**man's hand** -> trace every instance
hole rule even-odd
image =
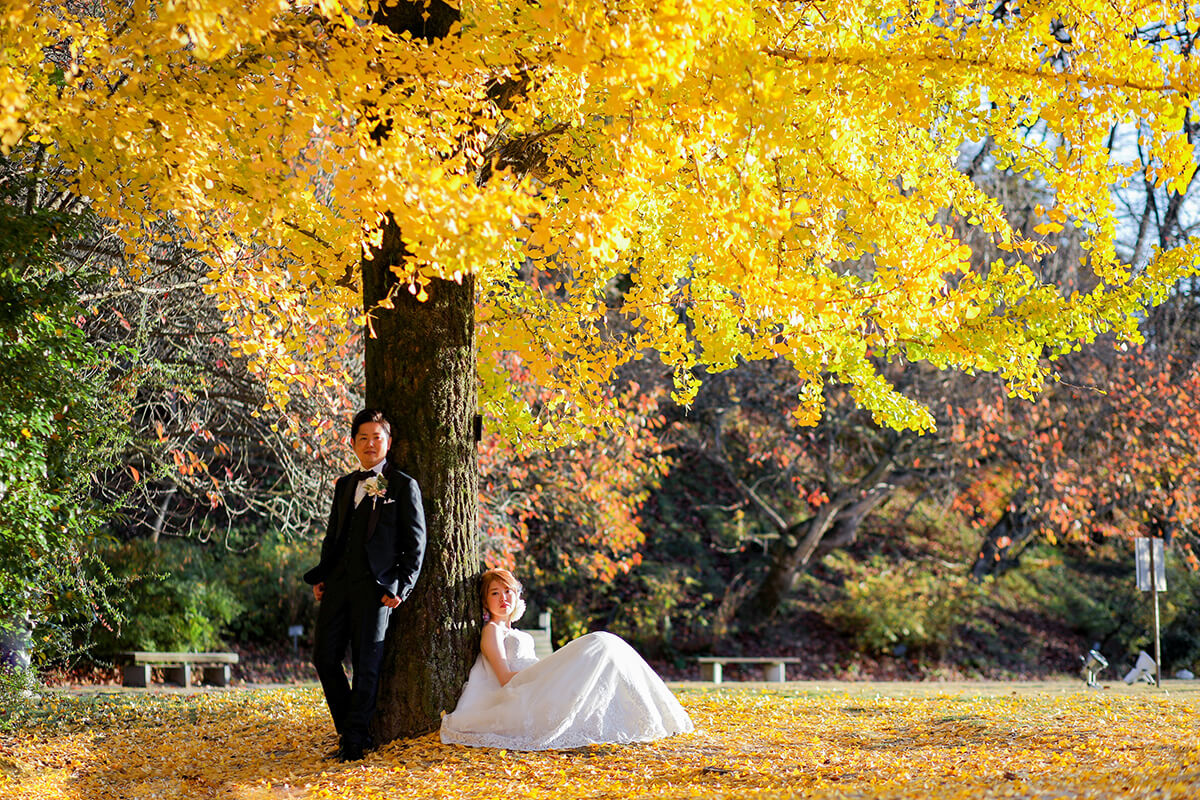
[[[400,604],[400,600],[398,597],[385,594],[381,599],[382,604],[392,609],[396,608]]]
[[[317,601],[321,601],[324,593],[324,583],[322,582],[316,584],[312,587],[314,596]]]

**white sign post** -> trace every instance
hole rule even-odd
[[[1135,559],[1137,579],[1137,586],[1140,591],[1151,591],[1153,595],[1155,651],[1155,685],[1161,687],[1161,664],[1160,623],[1158,593],[1166,590],[1166,578],[1163,539],[1140,537],[1135,540]]]

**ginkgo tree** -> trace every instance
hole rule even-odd
[[[933,424],[928,410],[894,389],[875,366],[883,360],[922,361],[947,369],[998,373],[1014,394],[1034,394],[1050,374],[1047,359],[1106,332],[1136,340],[1139,313],[1196,268],[1194,246],[1156,251],[1134,270],[1116,257],[1112,186],[1133,180],[1181,186],[1194,170],[1189,114],[1199,81],[1189,54],[1198,23],[1186,6],[1146,2],[731,1],[373,2],[365,0],[37,0],[4,4],[0,24],[0,148],[29,148],[33,164],[52,161],[71,176],[67,190],[109,220],[127,244],[127,270],[146,270],[158,220],[169,218],[209,260],[208,280],[241,351],[270,381],[279,410],[293,393],[310,391],[322,357],[312,333],[356,320],[366,327],[367,402],[385,407],[397,421],[394,456],[423,486],[431,527],[426,571],[389,644],[379,732],[386,738],[428,730],[454,699],[475,649],[475,413],[523,445],[560,443],[618,418],[605,390],[621,366],[652,353],[672,372],[677,401],[687,403],[703,374],[766,358],[785,358],[797,375],[796,419],[818,420],[824,381],[839,380],[880,423],[923,431]],[[1010,226],[1002,203],[956,168],[961,144],[987,140],[998,167],[1040,185],[1051,198],[1033,239]],[[1050,235],[1069,225],[1082,229],[1094,289],[1069,294],[1045,281],[1038,268]],[[532,408],[508,387],[502,363],[519,363],[552,397]],[[999,247],[1005,257],[979,264],[956,232],[966,226]],[[1127,153],[1105,146],[1120,131],[1139,143]]]

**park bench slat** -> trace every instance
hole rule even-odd
[[[121,654],[125,659],[135,664],[193,664],[202,663],[225,664],[234,664],[239,663],[239,657],[237,653],[231,652],[171,652],[134,651]]]
[[[796,657],[698,657],[695,660],[700,663],[800,663],[806,659]]]

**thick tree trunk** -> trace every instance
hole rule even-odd
[[[403,285],[392,293],[396,280],[390,266],[402,262],[405,248],[395,224],[387,223],[381,248],[363,261],[363,301],[371,318],[366,347],[366,403],[385,411],[393,426],[392,462],[416,479],[422,491],[428,538],[423,570],[411,596],[393,612],[385,652],[374,729],[378,741],[418,735],[437,728],[441,712],[453,709],[478,649],[480,608],[476,581],[481,567],[476,538],[478,476],[474,432],[477,403],[473,277],[459,283],[437,280],[426,288],[430,298],[422,304]],[[441,0],[379,2],[373,21],[394,31],[430,41],[444,37],[459,18],[459,11]],[[379,140],[391,135],[390,125],[382,124],[372,133]],[[390,296],[394,309],[376,308],[376,304]]]
[[[891,484],[879,485],[858,501],[840,513],[828,532],[822,538],[812,559],[818,561],[835,550],[848,547],[856,542],[858,532],[863,522],[891,497],[899,486],[910,481],[897,481]]]
[[[1022,507],[1023,493],[1014,500],[988,532],[972,567],[970,577],[972,581],[978,582],[990,575],[998,577],[1018,565],[1020,556],[1033,529],[1033,522],[1030,516]]]
[[[480,611],[477,583],[481,563],[476,541],[477,467],[474,425],[477,403],[473,278],[466,278],[460,283],[439,280],[426,287],[430,298],[422,304],[403,285],[391,294],[394,310],[373,309],[396,283],[389,266],[400,260],[404,248],[395,225],[388,224],[381,249],[363,263],[363,296],[375,336],[366,340],[366,403],[384,410],[393,426],[392,463],[417,480],[423,495],[428,541],[423,569],[412,595],[393,613],[386,646],[374,733],[380,742],[425,733],[438,727],[441,711],[452,711],[478,648]]]

